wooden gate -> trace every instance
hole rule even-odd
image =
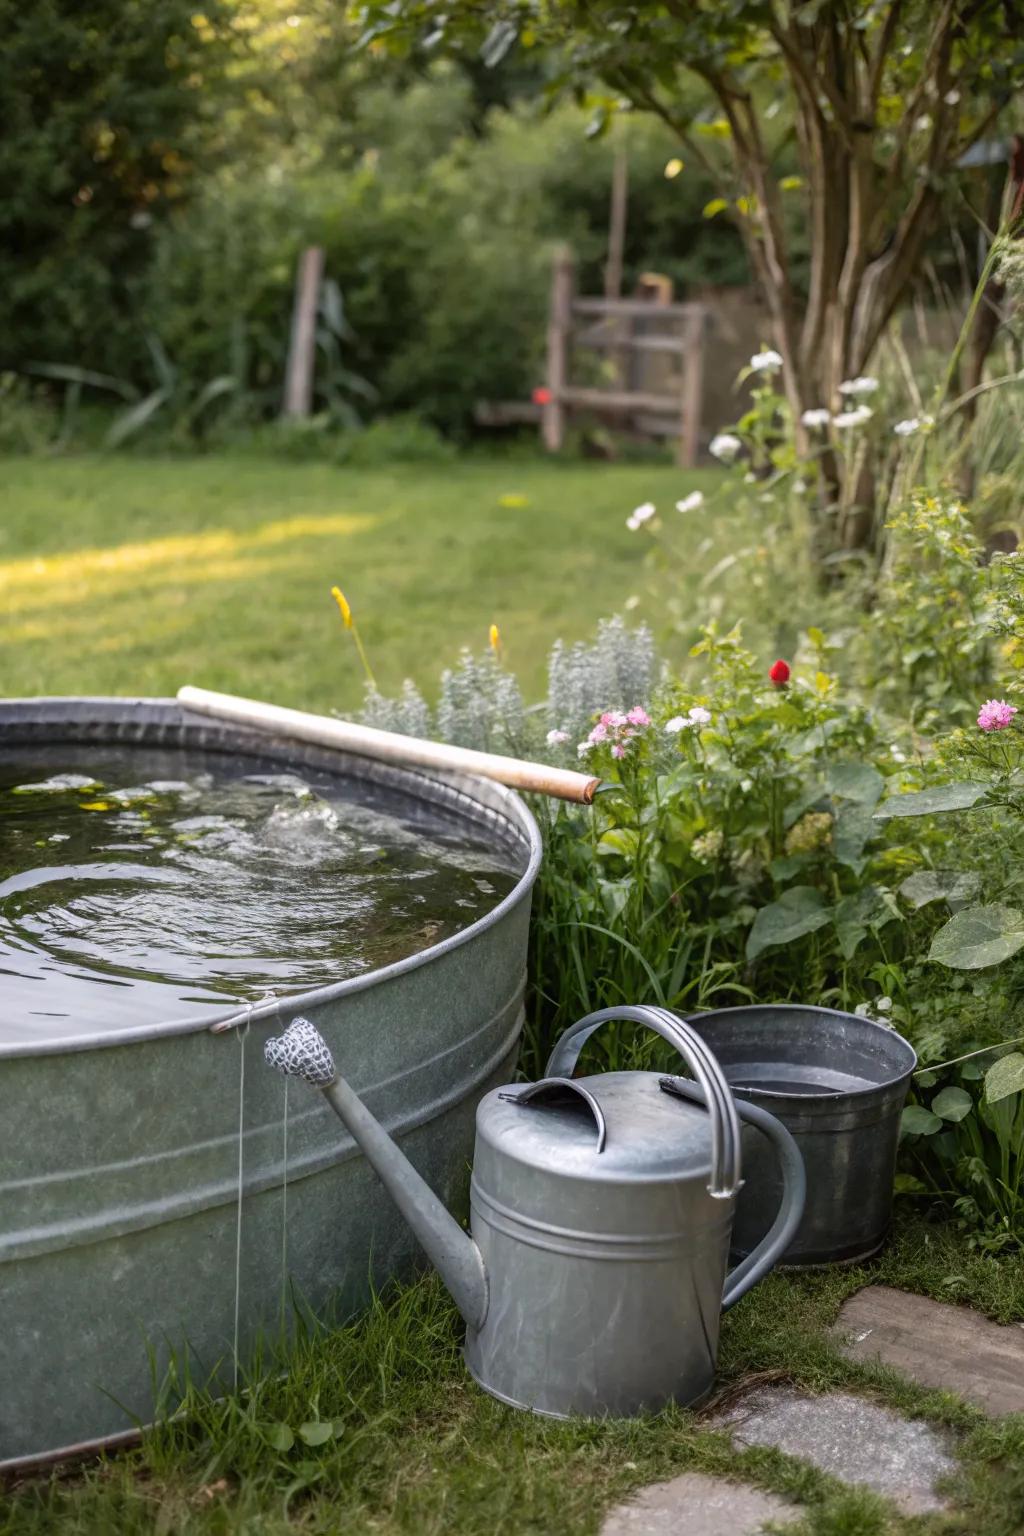
[[[568,416],[573,410],[599,413],[633,433],[677,438],[677,463],[690,468],[696,463],[699,446],[706,310],[701,304],[665,302],[654,284],[651,298],[578,297],[573,253],[565,246],[556,252],[553,265],[547,340],[547,380],[542,392],[541,437],[549,452],[562,448]],[[572,371],[576,353],[584,348],[601,352],[611,360],[614,379],[610,385],[572,383]]]

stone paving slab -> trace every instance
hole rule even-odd
[[[686,1473],[669,1481],[650,1485],[628,1501],[610,1511],[601,1528],[601,1536],[761,1536],[768,1520],[783,1525],[795,1523],[801,1513],[776,1495],[722,1479],[697,1473]]]
[[[841,1393],[810,1396],[788,1387],[767,1387],[754,1390],[717,1421],[731,1428],[735,1442],[743,1446],[774,1446],[787,1455],[799,1458],[848,1483],[863,1485],[891,1500],[909,1515],[944,1509],[945,1502],[934,1490],[937,1480],[955,1470],[956,1463],[948,1452],[946,1439],[923,1422],[904,1419],[887,1408],[860,1397]]]
[[[1000,1325],[967,1308],[873,1284],[844,1302],[834,1331],[847,1358],[858,1361],[879,1360],[920,1385],[952,1391],[992,1415],[1024,1411],[1024,1325]]]

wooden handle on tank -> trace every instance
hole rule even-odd
[[[376,728],[187,685],[178,690],[177,700],[186,710],[263,731],[388,762],[476,774],[512,787],[589,805],[602,781],[578,772],[380,730]]]

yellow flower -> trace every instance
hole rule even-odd
[[[346,628],[351,629],[353,624],[351,607],[340,588],[336,585],[331,587],[331,595],[337,604]]]
[[[489,642],[492,649],[497,653],[500,651],[500,632],[498,626],[492,622],[489,629]]]

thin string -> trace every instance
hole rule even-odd
[[[282,1216],[281,1277],[281,1310],[282,1328],[285,1322],[287,1313],[287,1273],[288,1199],[288,1152],[289,1078],[284,1076],[283,1133]]]
[[[245,1043],[248,1036],[252,1007],[249,1003],[244,1023],[238,1032],[240,1052],[238,1146],[235,1277],[233,1345],[234,1377],[234,1388],[237,1393],[239,1382],[239,1352],[243,1194],[244,1150],[245,1064]]]

